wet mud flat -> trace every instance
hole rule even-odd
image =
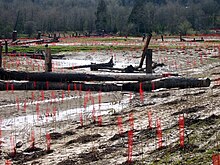
[[[203,48],[200,50],[193,49],[187,50],[178,49],[170,50],[154,50],[155,55],[154,58],[167,64],[165,68],[160,68],[155,72],[172,71],[178,72],[185,76],[192,77],[208,77],[212,80],[211,87],[180,89],[175,88],[171,89],[161,89],[150,92],[144,92],[142,100],[139,93],[121,92],[102,92],[102,101],[100,105],[99,100],[99,92],[93,92],[89,95],[95,100],[93,105],[92,99],[88,99],[86,106],[84,104],[86,91],[79,95],[79,91],[64,91],[64,100],[62,100],[62,91],[54,91],[56,99],[51,98],[53,94],[49,91],[44,91],[44,100],[42,100],[42,91],[35,91],[35,98],[32,102],[32,91],[1,91],[0,99],[1,133],[1,150],[2,164],[6,159],[13,162],[13,164],[54,164],[58,165],[65,164],[119,164],[177,164],[181,162],[183,164],[211,164],[212,160],[212,155],[220,152],[218,143],[220,139],[219,131],[220,117],[219,105],[220,87],[218,82],[219,78],[220,61],[211,57],[217,55],[215,46],[213,49],[207,50]],[[137,55],[133,52],[116,52],[115,58],[117,67],[126,65],[130,59],[134,59],[134,63],[138,64]],[[100,61],[106,61],[112,54],[99,53],[93,57],[89,57],[89,53],[84,54],[80,53],[74,57],[78,60],[82,60],[94,58]],[[185,129],[184,149],[179,146],[179,115],[184,115]],[[132,161],[128,163],[128,132],[133,129],[133,140]],[[162,148],[158,148],[158,142],[156,122],[159,118],[161,122],[162,134]],[[72,65],[70,60],[62,61],[55,61],[57,66]],[[46,134],[49,133],[51,139],[49,152],[47,149]],[[30,146],[32,141],[31,136],[34,130],[35,149],[30,150]],[[19,142],[23,142],[22,146],[16,149],[16,155],[13,155],[13,147]],[[152,115],[152,128],[149,128],[149,111]],[[206,53],[204,57],[201,62],[200,53]],[[134,124],[132,128],[130,121],[132,115]],[[95,107],[95,112],[93,117],[93,110]],[[18,103],[16,98],[20,98]]]

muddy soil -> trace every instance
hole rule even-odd
[[[79,95],[79,91],[64,91],[64,100],[62,100],[62,91],[54,91],[57,100],[51,98],[53,94],[49,91],[44,91],[44,100],[42,100],[42,91],[5,91],[0,91],[1,143],[1,164],[4,164],[6,159],[11,161],[15,164],[40,165],[79,165],[83,164],[87,165],[108,164],[114,165],[137,164],[196,164],[207,165],[212,163],[212,154],[220,152],[219,144],[220,136],[220,112],[219,107],[220,85],[219,81],[220,75],[220,60],[215,57],[220,55],[218,48],[215,44],[205,43],[193,44],[190,49],[184,48],[190,45],[172,41],[163,43],[158,41],[153,42],[162,46],[154,51],[154,61],[162,62],[167,65],[162,68],[157,68],[154,72],[177,72],[186,77],[208,77],[212,80],[211,87],[180,89],[161,89],[150,92],[145,92],[143,101],[138,93],[118,92],[102,93],[102,104],[99,104],[99,93],[93,92],[89,95],[94,98],[94,105],[90,99],[84,108],[84,98],[89,94],[85,91]],[[99,61],[107,61],[112,55],[116,63],[116,67],[123,67],[132,64],[137,66],[140,59],[141,50],[137,51],[94,52],[92,55],[84,52],[71,53],[63,60],[58,60],[54,61],[54,69],[63,72],[71,72],[68,70],[59,70],[59,67],[73,65],[75,60],[90,62],[94,60]],[[185,134],[184,149],[179,146],[179,116],[184,114],[185,120]],[[133,129],[133,141],[132,162],[128,162],[128,131]],[[158,118],[161,122],[162,132],[162,148],[158,148],[158,143],[156,125]],[[180,49],[164,49],[165,44],[179,44]],[[33,139],[32,132],[34,132],[34,137],[36,150],[27,152]],[[47,149],[46,133],[50,133],[50,150]],[[16,149],[17,154],[14,156],[14,146],[21,141],[23,145]],[[152,114],[152,127],[150,130],[148,115],[150,111]],[[21,68],[31,71],[31,66],[28,70],[28,66],[25,61]],[[118,117],[122,118],[122,127],[118,127]],[[7,61],[16,62],[19,58],[8,58]],[[131,126],[130,119],[133,115],[134,122],[134,126]],[[93,105],[96,110],[95,116],[92,115]],[[39,113],[36,108],[39,103]],[[89,72],[86,68],[83,72]],[[33,92],[35,95],[32,101]],[[75,110],[69,112],[70,109]]]

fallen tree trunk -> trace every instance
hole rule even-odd
[[[75,83],[71,82],[72,83],[58,82],[35,82],[31,81],[29,82],[0,82],[0,89],[1,91],[10,90],[76,90],[89,91],[87,90],[96,91],[101,91],[105,92],[114,91],[121,91],[123,86],[115,84],[111,83],[112,84],[94,83],[78,83],[80,82]]]
[[[187,40],[183,38],[182,39],[182,35],[180,35],[180,41],[183,42],[204,42],[204,38],[203,37],[200,39],[195,39],[195,38],[192,40]]]
[[[71,82],[72,83],[51,82],[2,82],[4,81],[0,82],[0,90],[76,90],[89,91],[87,90],[96,91],[100,91],[100,90],[104,92],[117,91],[136,91],[136,92],[140,91],[140,83],[122,83],[118,84],[114,83],[104,83],[106,84],[94,82],[92,83],[78,83],[80,82],[75,83]],[[142,90],[145,91],[150,91],[161,88],[185,88],[204,87],[208,87],[210,84],[210,79],[198,79],[192,78],[172,77],[166,77],[168,78],[164,78],[151,81],[142,82]]]
[[[122,72],[129,73],[134,73],[135,69],[132,65],[130,65],[125,68],[117,68],[102,66],[100,66],[95,69],[100,70],[116,71],[121,71],[118,73]]]
[[[105,63],[95,64],[84,65],[78,66],[64,67],[61,69],[71,69],[75,68],[73,69],[87,68],[91,68],[91,70],[98,70],[100,68],[107,67],[111,67],[112,68],[114,66],[113,59],[112,57],[109,62]]]
[[[141,73],[110,73],[112,72],[98,73],[88,74],[80,72],[76,73],[77,72],[71,73],[63,73],[43,72],[30,72],[14,71],[10,71],[2,69],[0,69],[0,79],[3,80],[18,80],[37,81],[41,81],[62,82],[83,81],[147,81],[164,77],[167,75],[165,74],[146,74],[148,75]],[[168,74],[171,75],[177,75],[175,74]]]
[[[37,43],[41,44],[44,43],[44,40],[43,39],[37,39],[37,40],[26,40],[26,41],[20,41],[20,40],[17,40],[17,42],[15,43],[16,45],[24,45],[24,44]],[[13,44],[14,44],[14,43]]]
[[[191,78],[177,77],[166,77],[168,78],[155,79],[157,80],[142,82],[142,90],[145,91],[150,91],[155,90],[161,88],[168,88],[166,89],[175,88],[187,88],[204,87],[209,87],[211,82],[212,81],[208,78],[204,79]],[[140,83],[125,83],[127,84],[123,84],[122,89],[124,91],[140,91]]]
[[[125,68],[117,68],[109,67],[101,66],[97,67],[97,70],[105,70],[114,71],[118,71],[128,73],[134,73],[135,71],[137,72],[137,69],[131,65],[130,65]],[[152,69],[156,69],[158,67],[162,67],[166,65],[163,63],[159,63],[153,62],[152,65]],[[140,72],[144,72],[145,69],[146,71],[146,68],[141,68],[138,70],[139,74]]]
[[[51,43],[59,42],[59,38],[54,38],[52,39],[43,39],[29,40],[24,41],[18,40],[16,40],[10,43],[10,45],[24,45],[34,43],[39,44],[48,43],[46,44]]]
[[[4,56],[17,57],[29,57],[35,59],[45,60],[45,52],[43,51],[39,51],[41,52],[31,53],[10,53],[4,54]],[[52,59],[62,59],[64,56],[65,55],[52,55]]]
[[[141,60],[139,65],[138,68],[142,68],[143,63],[145,58],[146,53],[148,49],[149,44],[152,36],[152,34],[149,34],[147,38],[147,40],[143,50]]]

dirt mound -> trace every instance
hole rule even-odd
[[[103,137],[99,134],[96,134],[92,135],[86,135],[79,137],[76,139],[70,140],[70,141],[65,144],[68,145],[75,143],[82,143],[82,144],[94,141],[101,137]]]
[[[192,107],[189,108],[185,109],[184,109],[181,111],[173,113],[172,116],[178,115],[186,113],[187,114],[192,113],[196,113],[196,112],[204,110],[206,107],[207,106],[196,106]]]
[[[7,159],[12,159],[15,164],[22,164],[28,161],[31,161],[48,154],[53,152],[53,150],[49,151],[46,151],[40,148],[34,147],[35,148],[30,148],[30,147],[26,149],[22,152],[16,153],[17,154],[11,153],[9,153],[7,157],[4,158]]]
[[[102,157],[102,156],[99,151],[93,151],[95,150],[92,151],[87,153],[83,153],[79,154],[79,158],[82,158],[84,163],[87,163],[97,161],[103,158]]]
[[[60,139],[66,136],[71,136],[77,133],[73,132],[74,131],[66,131],[66,132],[62,134],[57,132],[50,133],[50,136],[52,140],[55,140]]]
[[[56,164],[57,165],[77,165],[77,162],[70,159],[68,159],[63,161],[62,161]]]

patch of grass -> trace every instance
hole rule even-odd
[[[188,158],[186,157],[183,161],[182,163],[185,164],[197,165],[201,165],[210,164],[212,161],[212,155],[208,154],[204,154],[204,153],[202,154],[193,154],[193,157]]]
[[[8,52],[13,52],[14,51],[18,53],[33,53],[37,51],[38,50],[43,50],[46,48],[43,46],[33,46],[29,47],[21,46],[11,46],[8,48]],[[5,52],[5,47],[3,47],[3,52]]]
[[[108,37],[104,37],[100,38],[88,38],[89,41],[95,41],[110,42],[123,42],[133,40],[133,38],[118,37],[110,37],[112,38]]]
[[[124,42],[133,41],[138,38],[128,37],[129,38],[121,37],[85,37],[87,38],[83,37],[82,38],[80,37],[78,38],[65,38],[61,40],[65,42],[67,41],[82,42],[97,42],[95,41],[100,42]]]
[[[220,43],[220,40],[209,40],[205,42],[212,43]]]
[[[195,152],[189,153],[185,153],[173,154],[167,153],[168,157],[167,156],[162,158],[161,159],[160,161],[156,163],[152,163],[152,165],[159,164],[164,164],[180,165],[184,164],[195,165],[201,165],[210,164],[212,161],[212,154],[210,150],[210,153],[205,152],[201,153]],[[177,159],[175,158],[180,157]]]
[[[76,43],[78,44],[74,46],[58,45],[52,45],[48,46],[51,48],[53,55],[54,53],[65,52],[72,52],[85,51],[89,52],[90,51],[111,50],[122,50],[126,51],[137,50],[143,50],[144,46],[144,42],[140,42],[136,43],[137,39],[138,38],[132,38],[128,37],[126,40],[125,37],[92,37],[90,38],[68,38],[61,40],[60,44],[65,43]],[[149,46],[150,49],[158,49],[162,50],[173,49],[180,49],[178,50],[187,49],[194,49],[198,47],[195,45],[187,45],[186,43],[184,47],[184,45],[180,45],[178,42],[174,44],[172,43],[168,43],[165,45],[160,45],[159,43],[152,42]],[[43,50],[45,49],[44,45],[37,45],[35,46],[31,46],[27,47],[23,46],[10,46],[9,49],[9,53],[13,50],[17,52],[20,52],[25,53],[30,52],[32,53],[39,49]],[[205,45],[201,45],[200,47],[202,47],[206,46],[205,48],[211,47],[206,43]],[[112,45],[106,45],[106,43],[112,43]],[[118,45],[113,43],[117,43],[118,41]],[[3,46],[3,50],[4,52],[4,48]]]
[[[108,46],[102,45],[100,46],[49,46],[51,49],[52,54],[62,52],[69,52],[88,51],[93,51],[110,50],[128,50],[130,51],[132,49],[140,49],[143,47],[139,46],[120,46]],[[43,46],[36,46],[24,47],[14,46],[16,47],[11,47],[9,48],[9,52],[15,51],[17,52],[28,53],[26,52],[32,53],[36,52],[38,50],[45,50],[45,47]],[[4,53],[4,48],[3,51]]]
[[[211,155],[217,150],[213,148],[208,150],[207,149],[206,154],[211,154]]]

